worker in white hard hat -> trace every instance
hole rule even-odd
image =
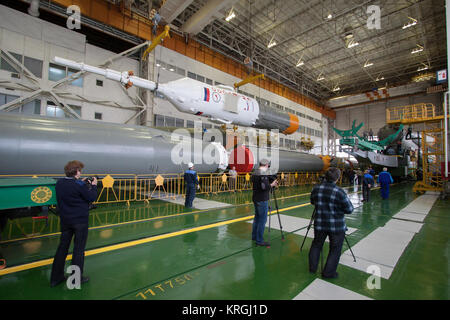
[[[196,171],[194,169],[194,165],[191,161],[188,164],[188,170],[185,171],[184,176],[184,180],[186,184],[186,192],[185,207],[190,208],[192,208],[194,199],[195,197],[196,189],[196,185],[198,189],[199,187],[199,183]]]

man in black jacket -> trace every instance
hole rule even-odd
[[[64,273],[64,268],[66,259],[72,238],[74,235],[74,247],[72,257],[72,265],[79,266],[81,278],[79,282],[84,283],[88,281],[88,277],[83,276],[84,258],[84,254],[88,233],[89,204],[97,199],[97,180],[94,176],[93,181],[89,182],[85,179],[81,180],[80,177],[84,165],[79,161],[74,160],[67,163],[64,169],[66,177],[57,181],[55,188],[60,218],[61,232],[60,243],[54,258],[51,275],[51,286],[54,287],[65,280]]]
[[[278,184],[276,177],[268,173],[269,165],[269,161],[265,159],[261,159],[259,167],[252,176],[253,190],[253,195],[252,199],[255,207],[255,215],[252,230],[252,240],[256,241],[256,246],[270,246],[270,243],[264,241],[263,237],[265,226],[267,219],[269,195],[270,190]]]
[[[363,200],[361,201],[369,202],[370,198],[370,190],[374,185],[374,179],[372,175],[371,176],[370,171],[371,170],[367,169],[363,177],[362,187],[363,195]]]

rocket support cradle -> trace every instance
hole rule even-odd
[[[81,160],[85,165],[84,174],[150,174],[181,173],[187,168],[186,163],[173,163],[173,153],[179,144],[173,141],[167,132],[147,127],[82,120],[45,117],[4,112],[0,112],[0,175],[21,174],[58,174],[69,160]],[[195,163],[196,171],[200,173],[210,173],[223,171],[229,166],[235,165],[238,172],[249,172],[257,166],[261,149],[240,146],[244,151],[244,160],[237,161],[238,149],[234,149],[230,155],[220,143],[207,143],[199,141],[203,150],[198,150],[192,146],[187,157],[191,161],[197,157],[201,158],[205,149],[212,150],[215,156],[215,163]],[[328,162],[313,154],[276,150],[279,155],[279,164],[278,171],[316,172],[326,169]]]

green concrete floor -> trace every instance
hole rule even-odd
[[[6,269],[0,271],[0,299],[135,299],[139,300],[190,299],[292,299],[320,275],[308,273],[308,250],[312,239],[307,238],[304,251],[300,253],[299,248],[304,237],[288,232],[283,242],[279,230],[271,230],[271,248],[255,247],[251,240],[251,220],[253,212],[250,192],[200,197],[233,204],[232,207],[203,211],[197,210],[188,211],[181,206],[160,201],[153,201],[147,206],[141,203],[134,204],[129,208],[119,205],[99,208],[92,211],[85,263],[85,273],[92,279],[79,290],[70,290],[63,284],[51,289],[49,285],[51,261],[59,241],[58,218],[51,215],[47,228],[44,221],[33,221],[30,217],[10,221],[3,232],[0,251],[7,260],[10,270],[21,270],[4,275]],[[343,265],[338,265],[339,278],[327,281],[374,299],[449,299],[449,269],[448,265],[450,218],[448,214],[449,201],[438,200],[428,215],[421,230],[408,245],[388,280],[381,279],[381,290],[369,290],[366,285],[368,274]],[[412,192],[412,184],[392,185],[389,201],[382,201],[377,190],[373,190],[371,203],[360,203],[361,194],[349,188],[350,197],[355,206],[355,212],[347,218],[347,225],[357,229],[348,239],[352,246],[389,220],[416,197]],[[308,192],[312,186],[283,188],[278,191],[278,201],[282,214],[309,219],[312,213]]]

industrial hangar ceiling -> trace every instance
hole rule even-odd
[[[443,0],[404,1],[388,0],[383,1],[315,0],[196,0],[192,1],[166,0],[161,8],[162,23],[170,23],[174,31],[183,32],[201,43],[242,63],[246,57],[250,57],[254,71],[263,73],[292,88],[323,103],[332,97],[363,92],[377,88],[408,83],[415,76],[424,72],[433,72],[446,67],[446,49],[445,4]],[[134,5],[146,5],[147,1],[137,0]]]

